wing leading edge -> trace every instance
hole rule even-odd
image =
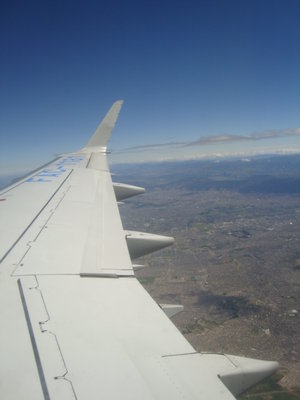
[[[84,399],[89,398],[122,399],[231,399],[277,369],[278,363],[217,354],[197,353],[167,317],[183,308],[179,305],[158,305],[135,278],[133,259],[171,244],[174,239],[146,233],[124,231],[116,202],[143,192],[143,188],[112,182],[106,157],[107,144],[123,102],[118,100],[111,108],[85,147],[78,152],[66,155],[1,192],[0,215],[1,220],[0,267],[0,315],[1,319],[0,364],[0,393],[2,398],[61,399]]]

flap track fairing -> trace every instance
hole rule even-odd
[[[113,186],[116,198],[118,202],[119,202],[125,199],[141,194],[145,192],[145,189],[141,187],[126,184],[113,182]]]
[[[126,236],[127,244],[131,259],[134,259],[164,248],[174,243],[174,238],[170,237],[152,234],[140,232],[132,231],[125,231]]]

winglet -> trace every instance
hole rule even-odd
[[[114,127],[124,100],[118,100],[112,105],[110,109],[107,113],[104,118],[98,126],[96,130],[83,150],[87,152],[106,152],[106,147],[112,131]]]

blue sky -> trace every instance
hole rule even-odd
[[[0,94],[0,174],[4,175],[29,170],[50,159],[57,153],[77,150],[85,144],[101,119],[114,101],[121,98],[125,101],[109,147],[114,151],[112,161],[177,159],[272,152],[300,151],[300,77],[300,0],[275,0],[145,1],[28,1],[24,2],[6,2],[1,5],[0,16],[1,79]]]

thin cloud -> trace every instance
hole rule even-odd
[[[202,137],[195,141],[187,142],[172,142],[143,145],[131,147],[118,151],[118,153],[128,152],[135,151],[144,151],[153,149],[154,150],[162,148],[179,148],[195,146],[201,146],[233,142],[252,141],[256,141],[272,139],[276,138],[296,136],[300,136],[300,127],[293,129],[267,130],[260,132],[255,132],[249,135],[231,135],[227,134],[211,136],[206,136]]]
[[[192,146],[207,145],[219,143],[232,142],[249,140],[253,140],[246,136],[236,135],[218,135],[216,136],[206,136],[192,142],[186,143],[185,146]]]
[[[249,141],[256,141],[276,138],[294,136],[300,136],[300,128],[296,128],[294,129],[270,130],[259,132],[255,132],[249,135],[222,135],[203,137],[195,141],[186,144],[185,146],[208,145],[216,143],[234,142]]]
[[[260,133],[254,133],[250,136],[257,140],[269,138],[285,137],[290,136],[300,136],[300,127],[293,129],[272,130],[267,130]]]
[[[120,152],[124,152],[138,150],[147,150],[153,148],[153,149],[157,148],[170,147],[182,147],[186,145],[186,143],[184,142],[169,142],[165,143],[151,144],[146,145],[142,145],[130,147],[119,151]]]

